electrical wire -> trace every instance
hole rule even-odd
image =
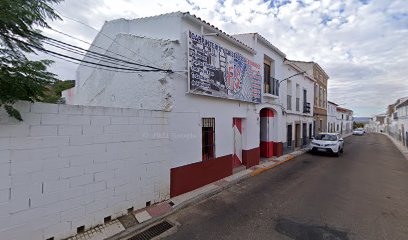
[[[115,39],[100,31],[94,27],[91,26],[83,22],[67,16],[56,10],[55,10],[57,13],[63,17],[71,20],[87,27],[99,33],[103,36],[111,40],[121,47],[125,48],[126,49],[136,55],[148,62],[158,67],[155,63],[142,56],[136,52],[127,47],[122,45]],[[185,73],[189,71],[183,70],[174,70],[170,72],[167,73],[174,74],[184,77],[184,75],[178,73],[178,72],[182,72]],[[92,45],[94,45],[86,42],[87,41],[80,40],[78,40],[88,44]],[[63,34],[69,36],[68,34],[62,33]],[[102,48],[97,46],[95,47],[99,48],[104,49]]]
[[[75,49],[89,53],[99,56],[117,61],[120,61],[129,64],[143,67],[150,68],[157,70],[166,71],[172,71],[170,70],[164,69],[137,63],[128,61],[121,59],[120,59],[103,54],[89,50],[63,42],[49,37],[46,37],[46,39],[51,41],[56,42],[63,45],[68,46],[72,49]]]
[[[80,64],[82,66],[94,69],[98,69],[107,71],[111,72],[126,73],[136,73],[138,72],[124,71],[117,70],[102,68],[103,67],[98,67],[85,64],[66,59],[62,57],[60,57],[49,53],[47,54],[55,58],[68,62],[79,65]]]
[[[71,35],[55,29],[51,28],[50,30],[54,31],[58,33],[66,36],[81,42],[89,45],[94,47],[105,51],[116,55],[122,57],[131,61],[137,61],[133,59],[123,55],[117,53],[101,47],[96,45],[92,43],[90,43],[86,41]]]
[[[131,61],[137,61],[133,59],[115,52],[109,50],[96,45],[92,43],[90,43],[84,40],[58,30],[51,28],[50,30],[54,31],[55,32],[73,39],[89,45],[115,55],[122,57]],[[176,73],[180,72],[184,73],[189,71],[185,70],[173,70],[173,71],[169,73]],[[86,50],[89,51],[91,50]],[[179,73],[178,75],[180,75]]]
[[[163,70],[147,69],[142,69],[126,68],[116,67],[108,65],[92,62],[86,60],[82,60],[74,57],[69,56],[59,53],[28,43],[20,40],[13,37],[7,36],[3,34],[0,33],[2,35],[5,37],[25,45],[46,53],[50,53],[58,56],[77,61],[84,63],[92,64],[98,66],[115,69],[118,70],[124,70],[136,72],[160,72]]]
[[[48,42],[44,42],[44,43],[49,45],[63,50],[72,53],[77,54],[81,56],[86,57],[97,60],[103,62],[109,63],[118,66],[131,68],[130,67],[132,67],[124,64],[121,64],[109,59],[96,57],[91,55],[86,55],[86,54],[75,49],[72,49],[63,45],[56,44]],[[136,70],[140,70],[141,69],[133,68],[132,69]]]
[[[96,31],[107,38],[111,40],[120,46],[126,49],[136,55],[142,58],[151,64],[156,65],[154,66],[158,67],[156,64],[140,55],[131,49],[127,47],[122,45],[115,39],[109,36],[101,31],[100,31],[94,27],[91,26],[87,24],[73,18],[67,16],[58,11],[54,10],[61,16],[76,22],[87,27],[92,29]]]

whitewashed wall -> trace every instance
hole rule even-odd
[[[235,38],[243,42],[254,49],[255,49],[256,53],[252,60],[261,65],[261,76],[262,78],[261,91],[263,95],[262,100],[262,104],[258,104],[256,106],[258,114],[262,108],[268,108],[274,111],[275,115],[273,119],[270,123],[272,125],[269,129],[270,140],[276,142],[284,142],[286,132],[285,131],[285,127],[286,117],[282,114],[285,109],[286,95],[286,82],[282,82],[279,89],[279,96],[265,95],[263,87],[264,73],[264,58],[266,57],[273,61],[273,70],[271,73],[272,77],[281,80],[288,77],[285,73],[285,63],[284,65],[285,56],[278,52],[270,46],[262,41],[258,39],[256,41],[254,34],[250,33],[248,34],[240,34],[234,35],[234,39]]]
[[[303,75],[298,75],[289,79],[291,82],[291,92],[288,88],[288,81],[285,81],[284,83],[285,90],[280,91],[285,93],[285,100],[284,105],[287,111],[286,116],[285,133],[286,133],[288,124],[292,124],[292,140],[295,140],[295,124],[300,124],[300,138],[302,138],[303,128],[303,123],[307,124],[307,128],[306,133],[309,138],[309,125],[313,124],[314,118],[313,119],[314,100],[314,82],[307,77]],[[300,72],[290,65],[284,65],[283,71],[285,76],[292,76]],[[306,100],[310,105],[310,113],[303,113],[304,100],[303,99],[303,90],[307,90],[307,95]],[[299,111],[296,111],[296,87],[297,83],[299,86]],[[291,104],[291,110],[288,110],[288,103],[286,98],[288,90],[292,93]],[[287,142],[287,133],[284,136],[284,142]]]
[[[332,132],[338,132],[337,129],[337,124],[339,124],[339,122],[337,119],[337,112],[336,108],[338,106],[329,102],[328,103],[327,107],[328,105],[327,111],[328,109],[327,124],[327,129],[329,132],[330,126],[334,126],[332,130]],[[340,132],[340,129],[339,130]]]
[[[153,203],[169,198],[170,164],[167,158],[169,153],[168,116],[166,112],[120,108],[92,107],[19,102],[17,108],[22,112],[23,122],[10,119],[4,111],[0,112],[0,239],[46,239],[52,237],[58,239],[75,234],[78,227],[83,225],[87,228],[103,223],[104,217],[110,216],[114,218],[126,213],[128,208],[143,208],[148,200]]]
[[[105,74],[104,71],[79,67],[77,71],[78,82],[71,99],[67,104],[78,104],[102,106],[131,107],[170,111],[169,118],[170,140],[171,152],[168,156],[171,161],[171,166],[176,167],[202,161],[201,130],[201,119],[207,117],[215,118],[216,146],[215,153],[217,157],[233,154],[233,134],[232,123],[234,117],[244,118],[243,149],[247,150],[259,147],[259,109],[252,103],[224,99],[191,94],[187,93],[188,89],[187,64],[187,36],[189,30],[201,34],[201,24],[186,18],[182,13],[173,13],[149,18],[130,20],[120,19],[107,22],[102,29],[103,34],[98,34],[93,44],[103,47],[132,59],[140,60],[144,63],[170,69],[177,70],[177,73],[170,74],[158,73],[145,73],[135,74],[115,73]],[[254,59],[250,53],[218,36],[207,36],[208,39],[226,47],[231,50],[239,52],[249,59]],[[215,31],[203,23],[205,33]],[[104,33],[115,40],[104,37]]]

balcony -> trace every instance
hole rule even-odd
[[[264,90],[265,96],[279,96],[279,80],[275,79],[274,77],[270,77],[268,80],[270,81],[266,84],[264,84]]]
[[[303,107],[303,113],[310,113],[310,103],[306,102]]]

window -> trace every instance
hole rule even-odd
[[[300,111],[300,88],[299,84],[296,84],[296,111]]]
[[[320,134],[316,136],[315,139],[318,140],[332,141],[336,141],[337,139],[337,135],[329,134]]]
[[[319,128],[319,132],[325,131],[323,129],[323,124],[322,120],[319,121],[320,124]]]
[[[278,80],[274,78],[274,61],[267,58],[264,58],[264,93],[273,94],[271,95],[279,96],[279,82]]]
[[[312,130],[313,126],[312,128],[312,123],[310,123],[309,126],[309,138],[312,138]]]
[[[307,102],[307,90],[305,89],[303,89],[303,113],[310,113],[310,103]]]
[[[271,69],[271,62],[269,60],[265,59],[264,59],[264,92],[266,93],[270,93],[271,89],[270,83]]]
[[[292,110],[292,82],[291,80],[287,80],[287,108],[288,110]]]
[[[292,125],[290,124],[291,125],[287,125],[287,147],[291,147],[292,145]]]
[[[320,96],[319,99],[320,100],[319,103],[319,107],[323,107],[323,88],[322,87],[318,88],[320,89],[319,96]]]
[[[292,96],[291,95],[287,95],[287,110],[292,110]]]
[[[215,156],[215,118],[203,118],[202,121],[202,159],[203,161],[213,159]]]

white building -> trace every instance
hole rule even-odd
[[[283,82],[281,82],[286,84],[287,99],[285,107],[286,107],[286,132],[285,153],[307,145],[313,134],[313,124],[314,120],[313,113],[313,104],[314,94],[313,94],[315,82],[312,76],[306,74],[301,74],[304,70],[300,68],[297,64],[291,61],[286,61],[287,66],[285,68],[286,76],[295,76]]]
[[[367,124],[365,128],[369,131],[372,132],[385,132],[386,124],[387,126],[386,121],[387,115],[385,114],[379,114],[377,115],[376,115],[371,118],[370,119],[369,123]]]
[[[384,126],[384,132],[386,132],[396,139],[401,142],[408,147],[407,139],[408,139],[407,133],[408,129],[408,106],[407,108],[408,102],[408,97],[404,97],[399,99],[394,103],[388,106],[386,117],[384,121],[383,128]],[[370,127],[374,130],[381,129],[382,126],[378,120],[378,118],[374,118],[378,121],[372,121]]]
[[[394,116],[397,123],[397,128],[396,135],[398,135],[398,139],[402,142],[402,144],[408,148],[408,99],[406,99],[398,104],[397,106],[396,104],[396,112],[395,116]]]
[[[336,127],[338,123],[337,117],[338,115],[337,111],[337,107],[338,105],[330,101],[328,101],[327,110],[327,131],[330,132],[339,132],[336,128]]]
[[[352,132],[353,128],[353,112],[352,110],[340,107],[338,107],[336,108],[337,114],[337,121],[336,132],[340,133],[341,134],[347,134]]]
[[[303,138],[305,143],[310,136],[313,111],[313,81],[311,77],[301,74],[301,69],[295,65],[285,62],[285,55],[259,34],[244,34],[231,36],[189,13],[176,12],[152,17],[130,20],[120,19],[107,22],[96,37],[90,50],[115,57],[123,56],[127,59],[141,60],[142,64],[173,71],[131,73],[127,72],[115,72],[92,68],[82,65],[78,67],[76,87],[65,93],[67,103],[71,104],[136,108],[165,111],[169,112],[170,145],[172,152],[168,157],[171,164],[170,194],[176,196],[231,174],[234,168],[242,166],[250,167],[259,163],[261,157],[282,156],[287,141]],[[289,111],[287,92],[288,88],[293,96]],[[287,136],[288,126],[292,126],[292,136]],[[295,74],[298,75],[286,81],[278,82]],[[84,59],[92,61],[90,54]],[[297,100],[299,108],[295,108]]]

